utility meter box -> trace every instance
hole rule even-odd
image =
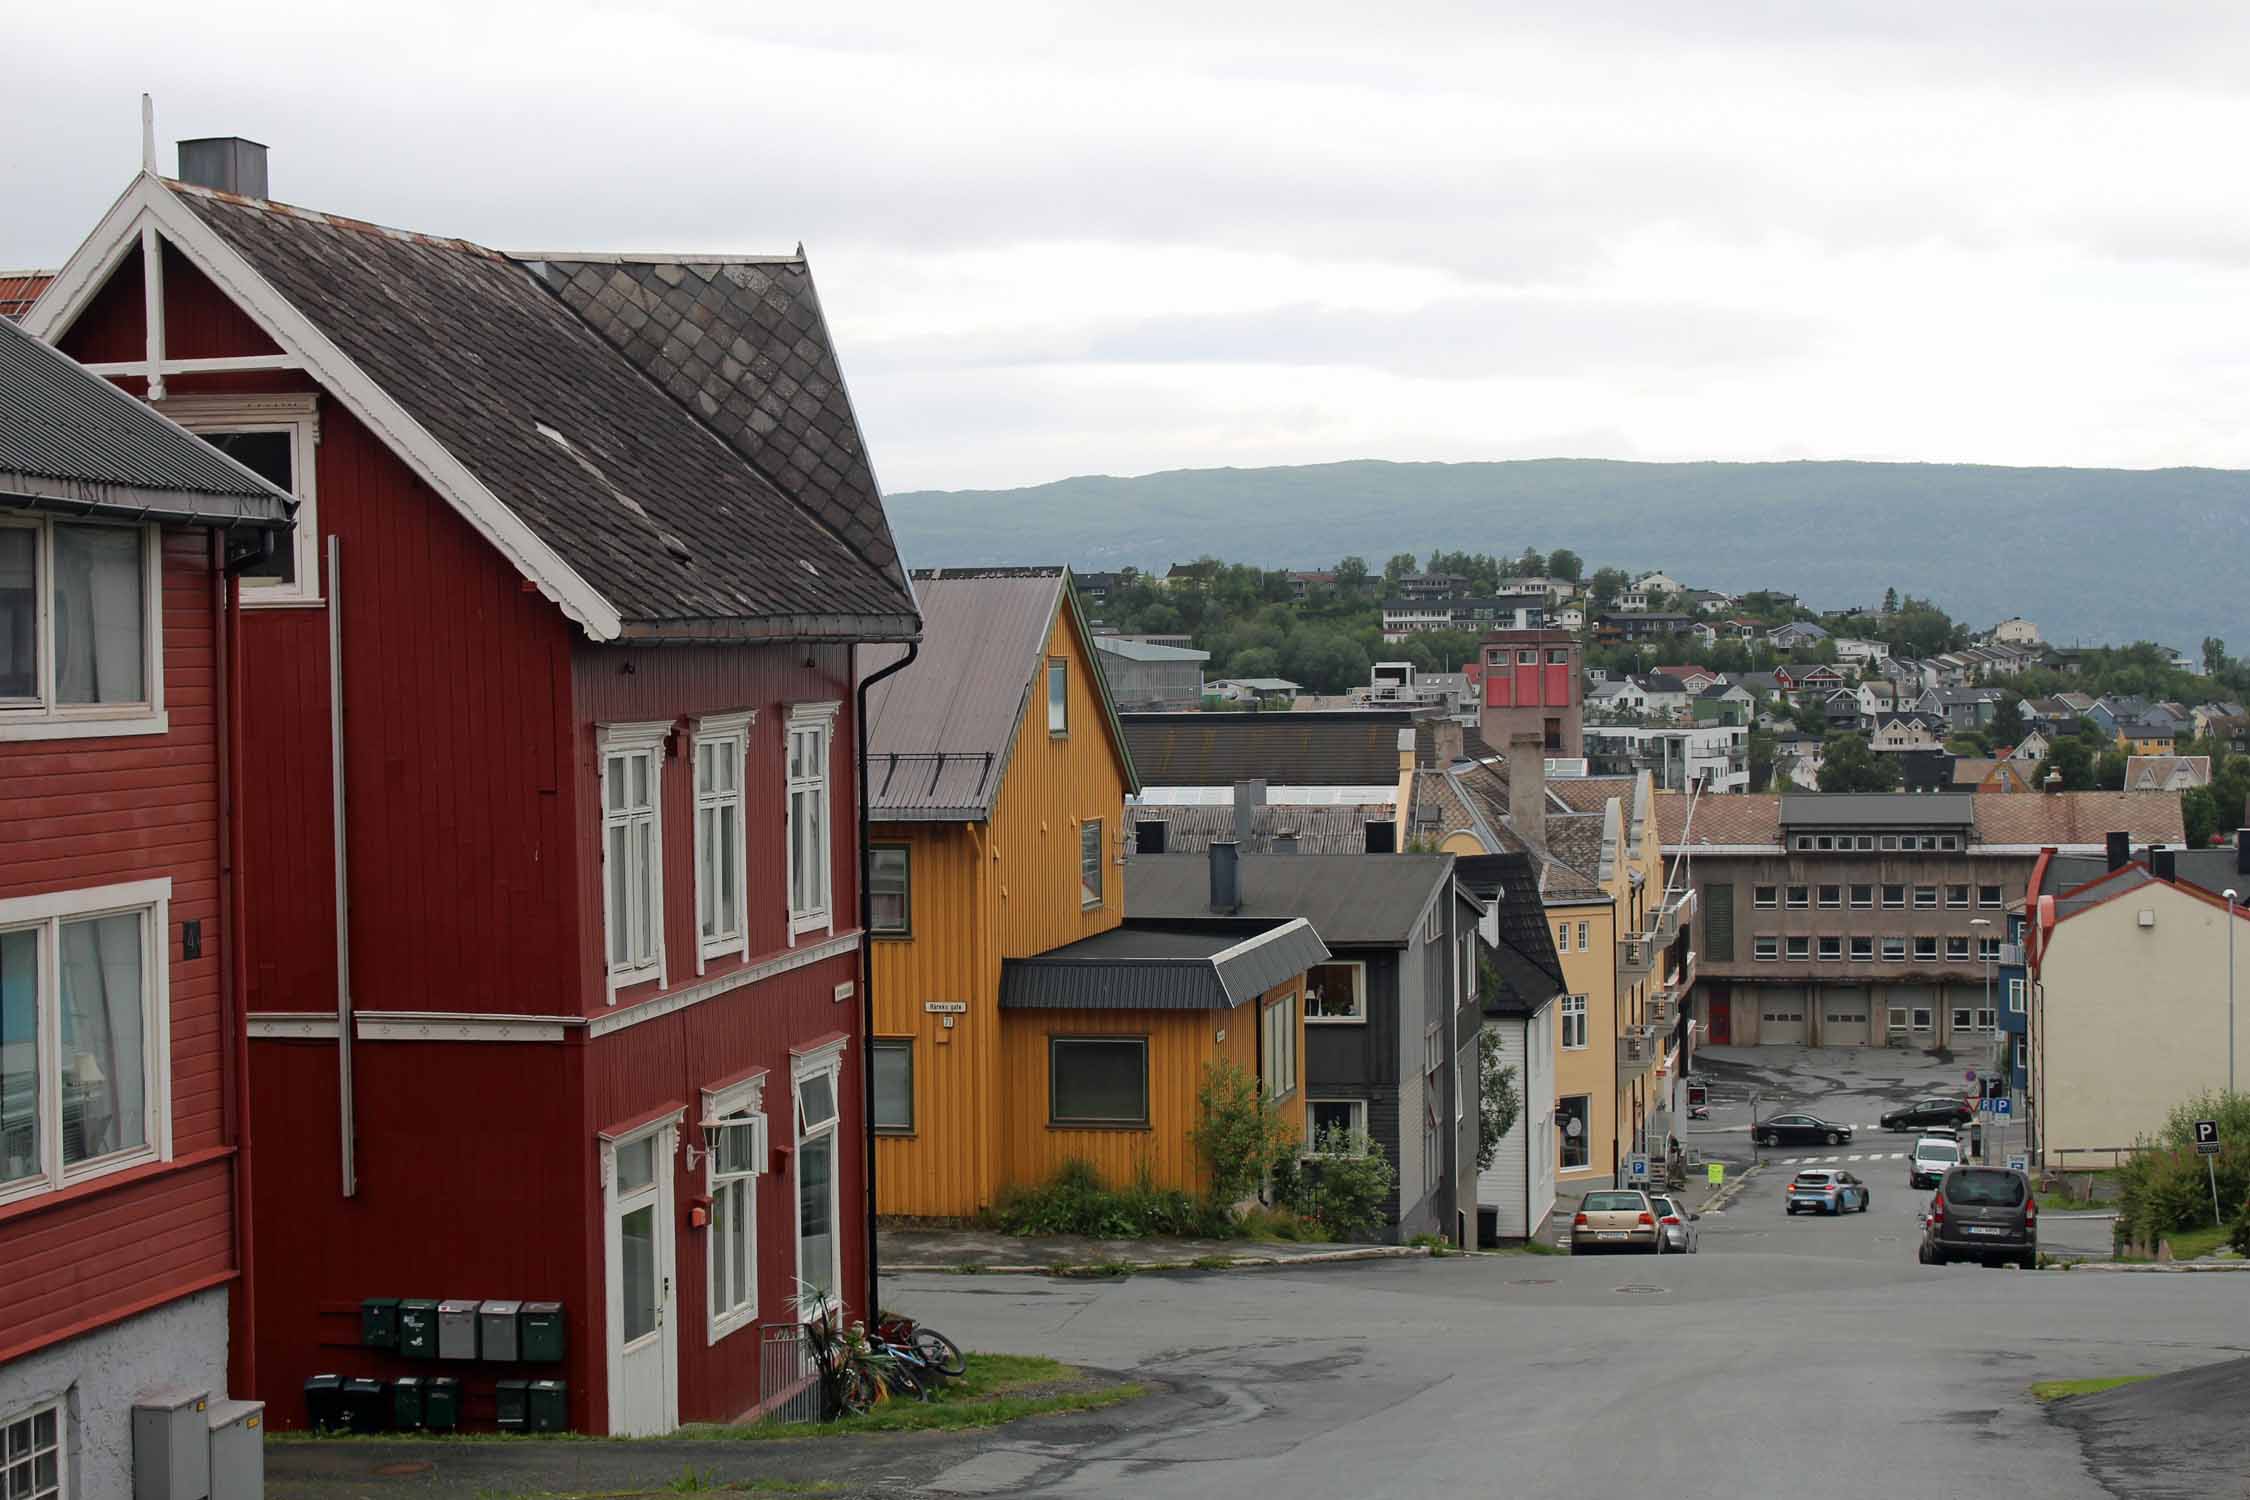
[[[504,1431],[522,1432],[529,1429],[529,1382],[521,1380],[503,1380],[496,1383],[497,1425]]]
[[[398,1310],[398,1350],[401,1355],[412,1358],[433,1359],[438,1358],[438,1301],[427,1299],[401,1299]]]
[[[361,1305],[361,1345],[368,1348],[395,1349],[399,1346],[398,1318],[400,1299],[387,1297],[365,1298]]]
[[[392,1423],[395,1429],[402,1431],[418,1430],[424,1426],[425,1391],[429,1383],[428,1377],[404,1377],[392,1382]]]
[[[478,1314],[480,1303],[474,1300],[448,1299],[438,1304],[438,1357],[443,1360],[475,1360],[478,1356]]]
[[[557,1380],[536,1380],[529,1384],[529,1427],[534,1432],[562,1432],[568,1429],[568,1382]]]
[[[206,1389],[184,1388],[146,1392],[136,1398],[132,1411],[134,1500],[210,1500],[209,1434],[206,1419],[209,1393]]]
[[[432,1431],[451,1431],[458,1429],[460,1418],[460,1389],[458,1380],[451,1377],[432,1377],[425,1383],[422,1395],[422,1417],[425,1427]]]
[[[212,1401],[206,1414],[210,1447],[211,1500],[263,1500],[263,1471],[264,1403],[245,1400]]]
[[[519,1324],[522,1302],[510,1300],[487,1300],[480,1304],[479,1318],[482,1358],[488,1361],[514,1362],[519,1358]]]
[[[526,1362],[553,1363],[565,1359],[566,1341],[563,1303],[556,1301],[529,1301],[522,1304],[519,1322],[519,1359]]]

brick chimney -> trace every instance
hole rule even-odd
[[[1537,733],[1520,732],[1511,736],[1506,762],[1510,786],[1510,809],[1508,821],[1520,837],[1536,846],[1544,847],[1545,789],[1545,752],[1543,736]]]
[[[1439,718],[1433,722],[1433,747],[1437,767],[1442,769],[1466,758],[1464,725],[1452,718]]]

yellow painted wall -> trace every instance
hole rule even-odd
[[[1616,919],[1610,902],[1603,900],[1570,905],[1549,905],[1545,911],[1551,928],[1557,929],[1559,952],[1568,992],[1588,996],[1588,1045],[1582,1049],[1564,1048],[1560,1009],[1554,1021],[1556,1098],[1582,1094],[1589,1095],[1587,1165],[1582,1169],[1561,1170],[1562,1136],[1556,1131],[1558,1189],[1578,1191],[1610,1177],[1616,1138],[1615,951]],[[1581,952],[1575,939],[1579,922],[1588,924],[1588,946]],[[1565,923],[1570,941],[1566,952],[1559,940]]]
[[[878,1213],[921,1217],[970,1215],[993,1202],[1004,1179],[1005,1080],[997,999],[1002,959],[1042,953],[1116,926],[1123,916],[1122,835],[1126,787],[1122,758],[1109,733],[1086,643],[1078,637],[1067,608],[1052,623],[990,824],[876,824],[869,841],[910,845],[910,936],[873,940],[875,1035],[915,1041],[915,1131],[910,1135],[883,1135],[877,1142]],[[1104,900],[1091,908],[1081,902],[1080,828],[1088,817],[1102,820]],[[1069,732],[1051,736],[1046,725],[1045,657],[1069,661]],[[969,1008],[949,1027],[923,1007],[930,1002],[960,1002]]]

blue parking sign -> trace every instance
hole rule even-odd
[[[2012,1112],[2011,1099],[2003,1097],[1981,1100],[1985,1112],[1999,1116],[2009,1116]]]

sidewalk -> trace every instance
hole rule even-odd
[[[887,1276],[918,1272],[1044,1273],[1067,1270],[1091,1274],[1105,1269],[1136,1270],[1308,1264],[1426,1256],[1429,1251],[1409,1246],[1205,1239],[1102,1239],[1074,1236],[1025,1237],[975,1230],[879,1229],[880,1269]]]

